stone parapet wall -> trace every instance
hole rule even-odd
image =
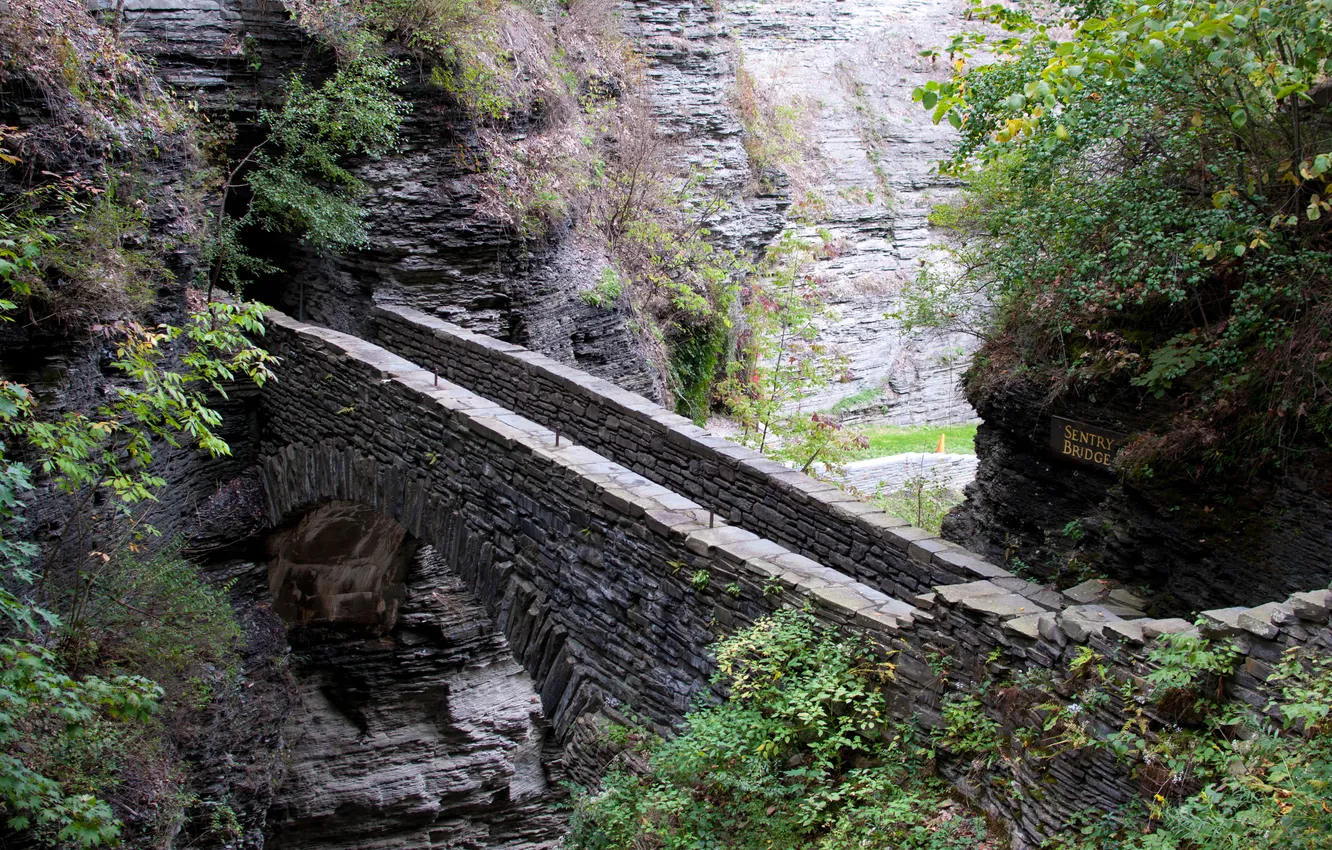
[[[1143,617],[1141,600],[1106,582],[1090,581],[1062,593],[1024,581],[907,526],[826,496],[817,500],[826,520],[821,526],[795,517],[792,531],[816,538],[812,547],[789,547],[727,521],[752,519],[739,502],[724,515],[581,444],[578,422],[598,423],[590,438],[669,481],[671,462],[683,439],[714,450],[715,474],[696,456],[704,500],[743,486],[796,505],[795,494],[820,495],[792,472],[714,438],[630,394],[608,387],[602,399],[592,398],[595,380],[515,347],[449,329],[428,370],[363,340],[271,315],[270,345],[283,359],[276,381],[265,388],[265,472],[271,521],[282,524],[321,500],[344,499],[372,505],[444,555],[477,594],[536,683],[547,716],[566,740],[581,719],[605,707],[626,706],[662,730],[678,721],[708,687],[711,641],[785,605],[803,606],[827,624],[868,637],[890,654],[897,676],[886,688],[893,715],[928,729],[942,728],[949,700],[972,696],[1002,731],[989,754],[943,751],[939,767],[969,798],[1012,827],[1014,847],[1033,847],[1076,812],[1130,801],[1146,789],[1104,746],[1033,751],[1016,745],[1016,729],[1040,729],[1050,706],[1070,705],[1077,699],[1074,663],[1090,649],[1104,660],[1106,694],[1148,672],[1150,645],[1157,635],[1194,629],[1192,623]],[[1204,612],[1205,634],[1231,640],[1244,657],[1227,686],[1234,698],[1261,709],[1269,703],[1265,679],[1284,650],[1310,644],[1332,649],[1332,590],[1317,590],[1264,606]],[[907,597],[876,588],[792,549],[839,551],[847,539],[869,558],[869,529],[927,591]],[[531,392],[561,434],[448,379],[449,374],[511,396]],[[1138,707],[1112,698],[1080,715],[1095,738],[1120,728]],[[516,363],[534,367],[538,381],[516,390]],[[966,582],[953,572],[932,569],[937,557],[972,573]],[[668,431],[654,438],[645,418]]]
[[[554,432],[360,339],[274,315],[269,319],[269,346],[283,361],[265,395],[265,472],[270,520],[278,526],[319,502],[336,499],[365,503],[402,524],[418,541],[435,546],[471,585],[504,631],[516,655],[533,675],[547,715],[560,733],[603,701],[626,705],[663,728],[681,719],[713,672],[708,646],[716,637],[785,604],[808,606],[829,620],[875,634],[885,645],[919,612],[914,606],[853,580],[757,535],[713,517],[701,506],[563,437],[558,444]]]
[[[375,339],[384,347],[548,427],[699,503],[722,517],[894,596],[915,595],[938,585],[1011,574],[930,533],[872,507],[833,484],[817,480],[714,435],[638,395],[516,345],[471,332],[408,308],[383,306],[375,311]]]

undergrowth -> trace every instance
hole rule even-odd
[[[889,718],[880,685],[893,675],[893,667],[868,645],[841,637],[804,613],[785,609],[718,643],[715,685],[728,695],[720,704],[695,708],[679,735],[664,740],[636,731],[626,737],[637,767],[614,768],[598,793],[577,797],[568,843],[575,850],[650,848],[809,848],[892,847],[904,850],[959,850],[976,847],[985,836],[984,823],[948,801],[945,784],[928,774],[926,744]]]

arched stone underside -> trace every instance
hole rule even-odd
[[[349,454],[291,447],[264,465],[269,494],[283,494],[269,541],[269,582],[275,609],[288,625],[293,651],[292,673],[301,698],[288,721],[288,771],[270,812],[268,846],[284,850],[341,850],[440,846],[494,850],[538,850],[556,845],[565,828],[565,816],[556,804],[563,796],[564,760],[532,680],[483,605],[452,565],[463,559],[479,565],[487,556],[481,547],[445,550],[416,537],[376,499],[393,488],[386,477],[400,473]],[[327,486],[332,480],[311,471],[342,468],[361,472],[343,479],[377,486]],[[278,481],[306,481],[293,491]]]
[[[584,678],[570,679],[576,662],[567,652],[568,630],[548,613],[548,606],[539,601],[536,587],[515,574],[512,561],[496,559],[495,547],[485,533],[486,518],[470,516],[454,500],[436,493],[430,479],[402,466],[364,457],[351,448],[291,444],[266,458],[262,466],[270,520],[278,529],[320,504],[335,502],[360,504],[397,523],[422,546],[428,546],[444,568],[459,577],[507,641],[512,654],[533,681],[544,713],[560,742],[568,740],[578,717],[601,709],[605,695],[596,683]]]

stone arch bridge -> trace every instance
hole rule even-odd
[[[1031,583],[843,492],[718,438],[635,394],[519,347],[471,333],[409,309],[384,307],[374,316],[374,342],[269,314],[268,346],[282,359],[277,378],[263,390],[263,473],[272,525],[287,529],[322,506],[362,506],[366,519],[428,548],[469,587],[531,680],[555,745],[572,764],[585,759],[587,719],[625,709],[663,730],[679,720],[707,685],[713,666],[706,647],[715,639],[782,605],[805,606],[829,624],[867,636],[893,655],[897,675],[887,693],[896,716],[930,727],[939,723],[941,701],[951,692],[972,692],[997,669],[1060,668],[1082,644],[1098,650],[1125,676],[1142,673],[1149,642],[1158,634],[1192,628],[1186,621],[1147,619],[1135,597],[1093,582],[1063,593]],[[1001,769],[977,775],[967,758],[944,759],[940,767],[972,800],[1012,826],[1015,846],[1033,845],[1078,810],[1129,801],[1140,789],[1103,749],[1038,760],[1011,753]],[[270,572],[276,602],[289,618],[344,619],[387,627],[402,604],[401,567],[391,554],[331,576],[302,573],[299,563]],[[1264,674],[1285,648],[1311,640],[1328,640],[1329,590],[1318,590],[1260,608],[1206,612],[1210,631],[1235,636],[1249,657],[1232,686],[1240,697],[1264,705]],[[1114,706],[1093,718],[1106,731],[1123,723]],[[998,704],[986,706],[996,720],[1009,720]]]

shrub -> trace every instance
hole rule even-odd
[[[927,299],[946,302],[929,321],[976,314],[965,306],[975,293],[999,311],[968,384],[977,393],[1020,379],[1046,385],[1051,396],[1156,396],[1155,418],[1119,456],[1129,469],[1178,467],[1191,472],[1255,470],[1288,464],[1332,435],[1332,245],[1328,228],[1332,182],[1332,109],[1327,79],[1332,67],[1332,6],[1325,0],[1134,3],[1115,1],[1042,19],[996,6],[978,10],[1013,34],[998,43],[958,36],[951,49],[962,58],[951,80],[919,87],[914,96],[940,121],[949,120],[962,133],[959,147],[945,168],[974,180],[956,218],[966,237],[958,251],[960,275],[926,277]],[[990,60],[967,64],[972,48],[992,51]]]
[[[622,767],[611,771],[599,793],[578,798],[568,841],[572,848],[768,848],[777,847],[838,848],[868,846],[940,850],[975,846],[985,833],[981,821],[950,812],[943,785],[923,772],[924,752],[907,731],[890,725],[880,685],[893,671],[867,644],[842,639],[806,614],[785,609],[716,645],[718,669],[714,682],[729,693],[724,703],[691,711],[681,734],[665,741],[636,735],[636,744],[647,763],[643,775]]]
[[[207,403],[240,375],[260,384],[269,377],[272,358],[246,336],[264,332],[257,307],[213,302],[182,327],[146,328],[127,322],[105,332],[118,336],[114,362],[130,381],[113,386],[106,402],[91,416],[75,411],[43,419],[26,387],[0,380],[0,430],[23,444],[25,454],[67,498],[57,539],[43,548],[23,538],[22,493],[32,488],[30,466],[0,456],[0,605],[10,637],[0,646],[0,803],[10,829],[26,833],[48,846],[94,846],[115,840],[122,826],[104,797],[128,775],[146,776],[153,813],[170,820],[179,775],[159,731],[148,721],[165,694],[171,707],[203,702],[233,663],[230,645],[239,633],[221,594],[211,590],[183,562],[165,558],[140,565],[128,557],[151,531],[145,510],[165,481],[154,473],[153,460],[159,442],[177,446],[181,439],[216,456],[230,451],[214,430],[221,418]],[[31,562],[41,553],[46,574],[42,590],[60,612],[37,606],[32,597],[36,571]],[[168,684],[167,690],[143,676],[146,672]]]
[[[602,272],[596,285],[590,289],[582,291],[581,296],[584,301],[590,305],[610,310],[623,293],[623,282],[618,272],[612,267],[606,267]]]
[[[1332,839],[1332,814],[1326,802],[1332,776],[1332,658],[1299,648],[1290,650],[1267,680],[1274,696],[1261,716],[1248,706],[1227,701],[1217,679],[1232,673],[1236,656],[1230,649],[1187,634],[1162,642],[1151,654],[1156,669],[1146,678],[1154,710],[1142,713],[1106,742],[1123,757],[1135,762],[1139,783],[1148,797],[1145,814],[1135,807],[1100,818],[1086,818],[1080,829],[1053,836],[1045,846],[1071,850],[1228,850],[1253,847],[1277,847],[1310,850],[1327,847]],[[1149,724],[1148,716],[1162,720]]]

